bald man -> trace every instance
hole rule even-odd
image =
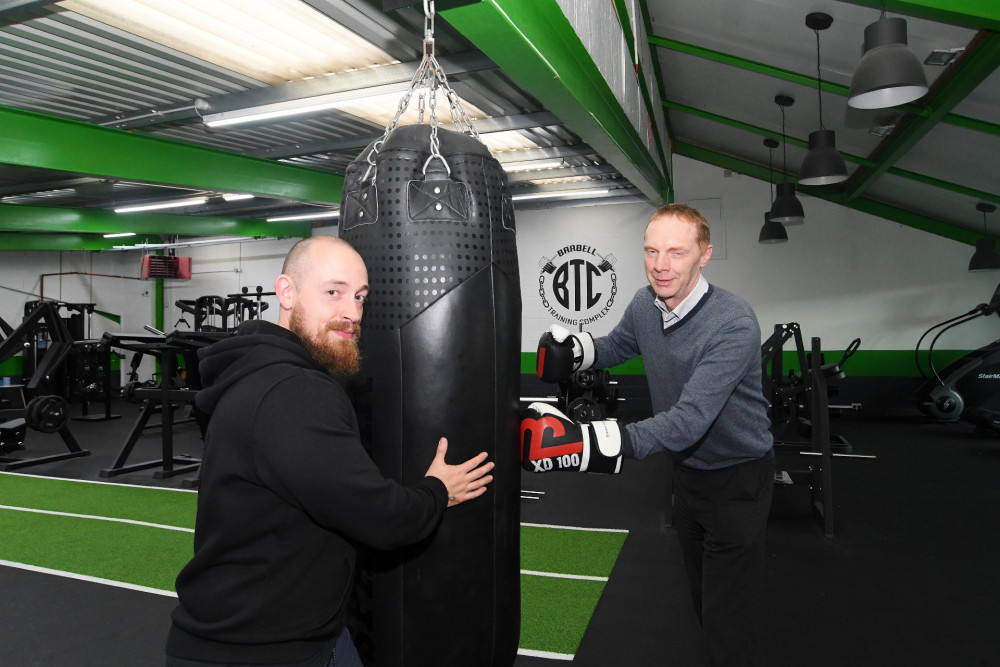
[[[243,323],[236,335],[203,351],[199,368],[204,386],[196,398],[199,409],[212,415],[205,434],[193,557],[176,578],[178,598],[166,647],[168,667],[200,667],[214,664],[351,667],[362,665],[344,623],[353,576],[356,542],[386,550],[427,538],[447,508],[481,496],[492,479],[485,452],[456,466],[444,463],[448,443],[442,438],[423,480],[407,488],[383,477],[362,446],[352,405],[331,373],[350,374],[358,371],[360,324],[369,289],[364,261],[349,244],[333,236],[302,240],[290,250],[274,287],[281,308],[277,325],[260,320]]]

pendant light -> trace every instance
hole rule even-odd
[[[822,117],[822,85],[820,63],[820,48],[819,31],[827,29],[834,21],[830,15],[818,12],[807,14],[806,25],[816,34],[817,54],[817,86],[820,129],[809,134],[809,151],[802,165],[798,182],[802,185],[826,185],[844,182],[848,177],[846,164],[835,148],[835,132],[824,127]]]
[[[880,19],[866,27],[864,32],[863,55],[852,76],[848,99],[848,106],[864,109],[878,109],[896,106],[913,101],[923,96],[928,90],[926,76],[921,62],[908,46],[906,21],[902,18],[886,18],[884,2]]]
[[[800,224],[804,222],[804,213],[802,205],[796,196],[794,183],[787,182],[787,141],[785,133],[785,108],[794,104],[794,99],[790,96],[778,94],[775,98],[775,102],[781,110],[782,124],[783,166],[783,182],[776,185],[776,191],[777,195],[773,202],[770,212],[770,220],[786,225],[795,224]]]
[[[760,231],[758,241],[762,244],[771,244],[787,242],[788,240],[787,232],[781,223],[772,220],[770,211],[764,213],[765,222]],[[765,138],[764,145],[769,148],[769,201],[773,194],[772,162],[773,154],[773,149],[778,145],[777,141],[771,138]]]
[[[969,263],[968,270],[974,272],[1000,270],[1000,254],[996,250],[994,240],[989,238],[986,226],[986,214],[996,210],[996,206],[989,203],[981,202],[976,204],[976,209],[983,213],[984,238],[977,240],[976,249]]]

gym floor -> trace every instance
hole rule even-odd
[[[777,486],[769,527],[763,664],[770,667],[900,665],[1000,665],[996,633],[1000,623],[1000,571],[995,562],[1000,549],[1000,437],[975,433],[968,424],[937,425],[916,417],[875,418],[861,412],[832,417],[831,429],[851,442],[855,454],[874,455],[876,459],[836,459],[833,466],[834,537],[828,538],[811,506],[809,487],[801,483]],[[523,522],[626,529],[630,532],[572,664],[600,667],[671,665],[698,667],[704,664],[695,616],[689,602],[676,534],[665,525],[667,460],[662,454],[642,462],[628,461],[621,476],[523,473],[521,489],[538,492],[521,502]],[[0,567],[0,665],[153,666],[162,664],[162,647],[175,599],[9,567]],[[113,410],[121,420],[71,423],[72,432],[91,456],[20,469],[27,474],[178,488],[194,474],[156,480],[155,468],[104,479],[98,473],[112,465],[139,411],[136,405],[116,401]],[[66,451],[57,435],[29,434],[19,458]],[[174,427],[175,452],[197,458],[202,450],[195,425]],[[129,458],[130,463],[160,458],[159,430],[149,429]],[[800,469],[810,457],[781,454],[778,469]],[[514,667],[551,667],[556,661],[519,655]]]

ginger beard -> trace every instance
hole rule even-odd
[[[350,375],[356,374],[360,369],[361,354],[358,345],[361,325],[343,320],[325,323],[319,332],[308,331],[304,323],[304,318],[299,308],[293,306],[289,321],[289,329],[299,337],[309,354],[322,366],[337,374]],[[335,331],[352,331],[353,336],[350,340],[342,339]]]

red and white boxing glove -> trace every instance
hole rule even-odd
[[[595,350],[592,336],[585,332],[573,334],[560,325],[554,324],[540,338],[538,346],[536,374],[543,381],[557,383],[567,381],[573,372],[589,369],[595,362]]]
[[[623,455],[622,433],[616,421],[598,421],[585,424],[576,423],[560,411],[549,404],[537,402],[530,404],[522,413],[521,432],[521,464],[524,469],[533,472],[564,471],[574,471],[616,474],[620,472]]]

